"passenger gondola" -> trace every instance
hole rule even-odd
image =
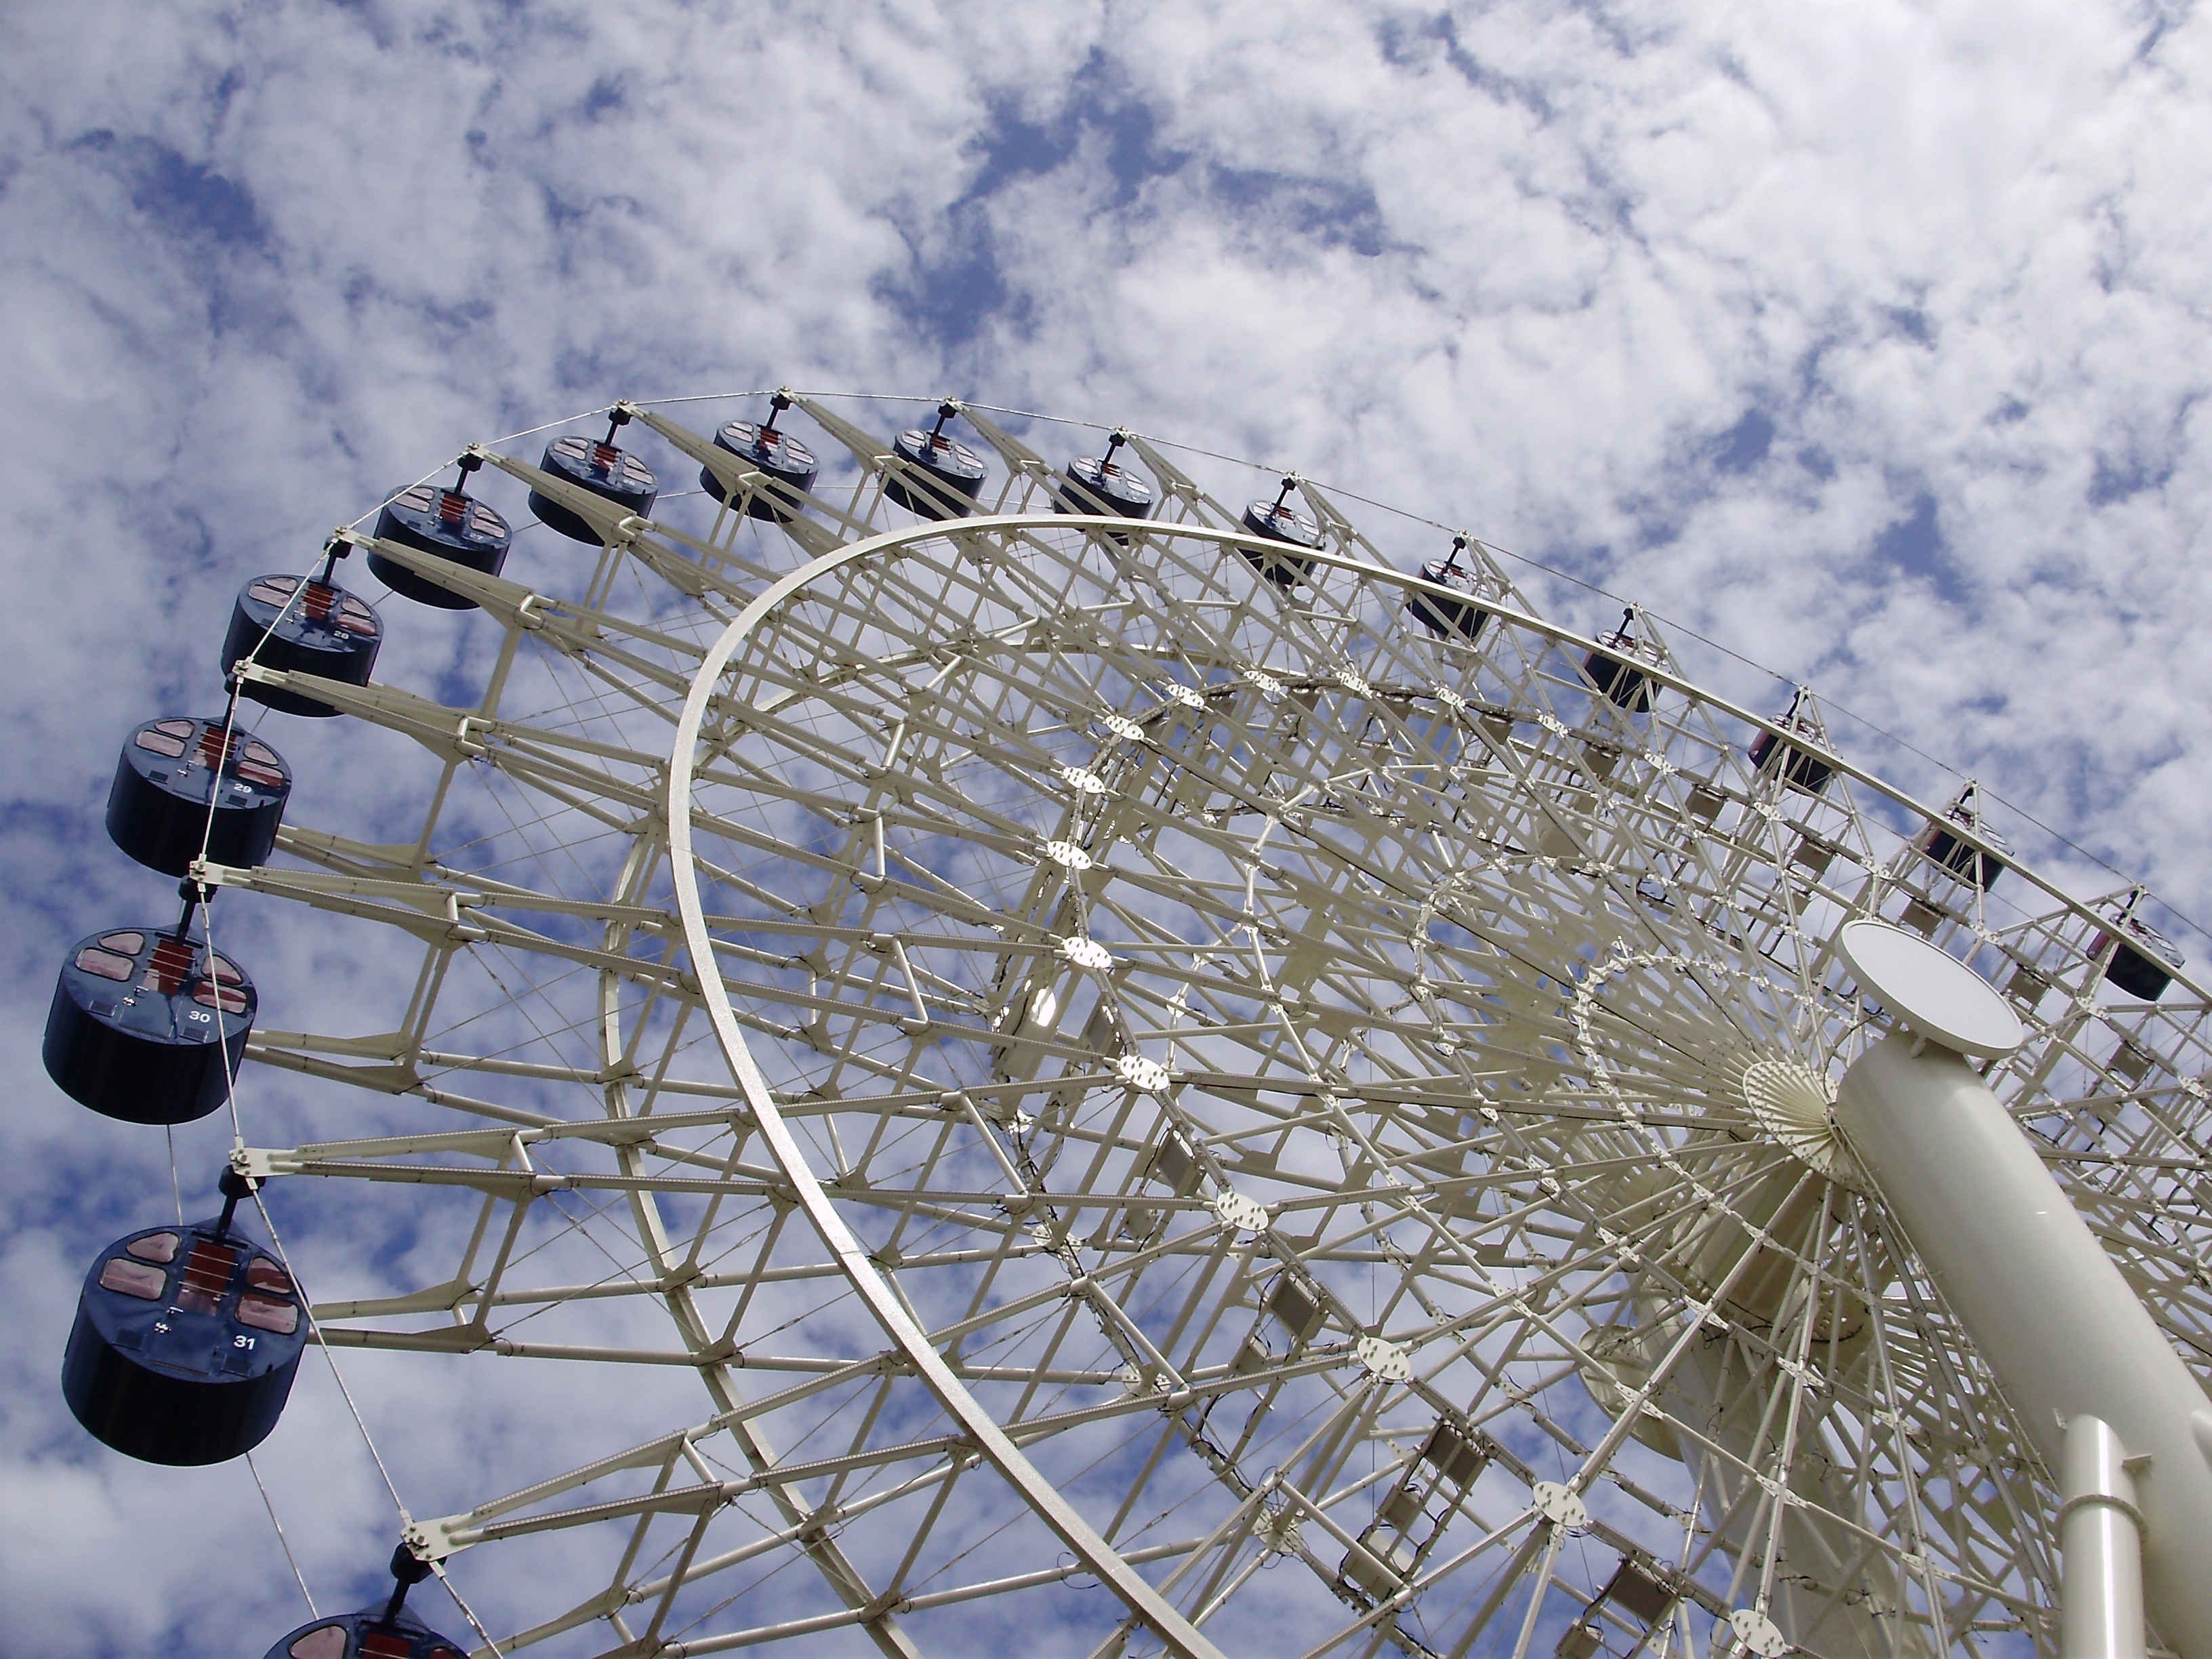
[[[144,1462],[182,1467],[220,1462],[249,1450],[266,1437],[282,1415],[308,1334],[308,1319],[295,1284],[276,1258],[233,1222],[238,1201],[253,1190],[246,1179],[227,1169],[221,1182],[226,1203],[218,1219],[134,1231],[102,1251],[87,1274],[64,1362],[64,1396],[82,1427],[112,1449]]]
[[[1756,772],[1808,793],[1817,795],[1822,792],[1835,772],[1823,734],[1817,721],[1800,715],[1804,695],[1802,689],[1794,696],[1790,709],[1773,722],[1790,737],[1787,739],[1772,731],[1762,730],[1753,738],[1747,755]]]
[[[1441,639],[1457,635],[1471,643],[1478,640],[1492,612],[1478,601],[1484,585],[1479,574],[1462,567],[1458,562],[1470,544],[1466,536],[1455,536],[1449,553],[1443,559],[1424,562],[1418,572],[1420,580],[1469,597],[1450,598],[1420,591],[1411,593],[1405,608],[1414,619]]]
[[[172,1125],[194,1121],[221,1108],[239,1068],[258,1006],[257,991],[242,969],[188,935],[197,902],[188,896],[182,920],[167,932],[137,927],[107,930],[80,940],[64,963],[50,1006],[41,1050],[49,1077],[71,1098],[103,1115],[130,1122]]]
[[[2008,842],[1984,822],[1977,787],[1970,783],[1945,811],[1944,821],[1934,823],[1920,844],[1925,855],[1951,876],[1988,891],[2006,867],[2003,856],[2010,854]],[[1991,850],[1985,851],[1955,834],[1950,824],[1970,831]]]
[[[1318,522],[1287,502],[1297,482],[1294,476],[1284,478],[1276,501],[1255,500],[1248,503],[1242,514],[1243,526],[1252,536],[1310,550],[1320,547],[1321,535]],[[1310,575],[1313,562],[1307,557],[1241,546],[1237,550],[1261,574],[1275,586],[1287,592]]]
[[[1104,455],[1071,459],[1061,479],[1053,485],[1053,501],[1056,512],[1093,516],[1111,515],[1139,520],[1148,518],[1157,503],[1153,486],[1115,459],[1117,450],[1129,441],[1128,434],[1117,430],[1109,435]]]
[[[1632,608],[1625,611],[1620,626],[1615,631],[1596,636],[1596,648],[1586,654],[1583,669],[1595,688],[1614,705],[1631,714],[1648,714],[1655,704],[1657,688],[1638,665],[1650,648],[1642,645],[1632,628],[1635,614]]]
[[[744,421],[731,421],[720,428],[713,441],[715,447],[732,454],[764,477],[766,485],[754,489],[744,499],[744,509],[750,517],[787,524],[796,516],[804,497],[812,491],[818,474],[818,462],[811,449],[796,437],[777,430],[776,419],[793,404],[791,398],[780,392],[772,398],[769,420],[758,425]],[[700,475],[701,486],[715,501],[727,504],[730,494],[712,467],[702,467]]]
[[[549,442],[539,462],[540,470],[568,484],[607,500],[626,516],[648,517],[658,496],[656,475],[633,454],[615,446],[614,436],[631,417],[627,410],[619,407],[609,411],[609,429],[605,438],[596,441],[581,434],[566,434]],[[528,497],[528,507],[539,521],[565,538],[592,545],[602,544],[604,535],[585,516],[534,489]]]
[[[375,526],[375,537],[483,574],[500,574],[511,546],[512,531],[501,514],[462,490],[469,475],[482,465],[477,456],[467,455],[459,459],[455,483],[443,489],[426,483],[397,493],[384,503]],[[368,556],[368,570],[397,593],[434,608],[476,609],[476,603],[374,550]]]
[[[303,673],[358,686],[368,685],[382,637],[381,623],[373,605],[333,583],[331,572],[344,544],[332,541],[319,575],[307,579],[283,574],[257,577],[239,592],[222,651],[221,667],[228,678],[240,661],[250,656],[260,666],[291,673]],[[240,695],[277,710],[313,718],[332,717],[342,712],[331,703],[294,690],[240,679]]]
[[[956,404],[949,401],[940,404],[935,425],[927,432],[918,428],[902,430],[894,438],[894,463],[884,473],[884,493],[890,501],[927,520],[940,520],[965,516],[972,512],[988,469],[981,453],[944,433],[946,423],[958,411]]]
[[[2117,923],[2117,938],[2112,934],[2101,935],[2093,948],[2100,955],[2111,950],[2104,971],[2105,980],[2128,995],[2147,1000],[2158,1000],[2187,958],[2169,939],[2140,919],[2124,913]]]
[[[210,861],[241,867],[255,867],[268,860],[291,789],[291,775],[283,758],[269,745],[227,719],[176,716],[148,721],[137,727],[122,748],[108,797],[105,824],[116,846],[138,862],[162,873],[181,878],[203,851]]]
[[[428,1576],[432,1569],[402,1545],[395,1552],[390,1566],[395,1580],[392,1594],[380,1606],[374,1605],[352,1613],[316,1620],[288,1633],[269,1650],[264,1659],[462,1659],[462,1645],[431,1630],[404,1604],[408,1589]]]

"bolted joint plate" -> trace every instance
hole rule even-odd
[[[1262,1232],[1267,1227],[1268,1217],[1266,1206],[1258,1200],[1232,1190],[1223,1190],[1213,1200],[1212,1208],[1217,1218],[1224,1227],[1236,1231]]]
[[[1743,1647],[1759,1659],[1779,1659],[1791,1645],[1776,1624],[1765,1614],[1754,1608],[1738,1608],[1729,1614],[1730,1627]]]
[[[1409,1380],[1412,1371],[1409,1351],[1403,1346],[1376,1336],[1367,1335],[1357,1339],[1354,1349],[1356,1358],[1369,1373],[1385,1382],[1401,1382]]]
[[[1559,1482],[1538,1481],[1532,1488],[1532,1497],[1535,1509],[1547,1521],[1570,1530],[1577,1530],[1587,1527],[1589,1522],[1589,1512],[1583,1500],[1571,1487]]]

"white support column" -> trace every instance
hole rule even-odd
[[[1847,923],[1840,943],[1863,987],[1903,1024],[1850,1066],[1840,1085],[1835,1115],[1893,1216],[1911,1241],[1999,1382],[2044,1462],[2076,1500],[2093,1495],[2073,1488],[2069,1424],[2087,1416],[2110,1437],[2113,1480],[2132,1479],[2142,1526],[2141,1594],[2161,1635],[2187,1659],[2212,1659],[2212,1406],[2125,1279],[1966,1056],[1996,1057],[2017,1046],[2023,1034],[2008,1006],[1973,973],[1918,937],[1881,922]],[[2126,1525],[2105,1493],[2102,1501],[2069,1502],[2064,1519],[2081,1523],[2092,1553],[2101,1524]],[[2070,1599],[2077,1577],[2072,1530],[2066,1531],[2065,1589]],[[2075,1659],[2075,1608],[2065,1609],[2068,1659]],[[2118,1617],[2117,1609],[2080,1613],[2094,1623]]]
[[[2067,1425],[2059,1526],[2063,1559],[2061,1659],[2145,1659],[2146,1647],[2142,1574],[2142,1522],[2122,1443],[2107,1423],[2082,1413]]]

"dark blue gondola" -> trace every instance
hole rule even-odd
[[[657,478],[639,459],[613,444],[614,435],[631,417],[620,408],[609,413],[610,425],[605,439],[595,441],[580,434],[563,434],[549,443],[540,460],[539,469],[575,487],[606,499],[629,516],[648,517],[657,497]],[[564,537],[592,545],[601,545],[604,537],[582,515],[534,490],[528,497],[529,508],[542,523]]]
[[[51,1079],[70,1097],[103,1115],[130,1122],[173,1125],[197,1120],[219,1109],[239,1068],[258,1007],[258,994],[244,971],[187,936],[192,907],[188,900],[185,920],[171,931],[137,928],[112,929],[81,940],[65,961],[57,982],[45,1030],[41,1056]]]
[[[1321,545],[1318,522],[1287,503],[1297,480],[1286,477],[1274,502],[1257,499],[1247,504],[1241,517],[1244,529],[1252,535],[1310,550]],[[1267,580],[1286,592],[1310,574],[1313,561],[1304,557],[1241,547],[1237,550]]]
[[[269,1650],[264,1659],[462,1659],[461,1645],[428,1629],[403,1602],[409,1587],[428,1577],[431,1568],[416,1559],[404,1545],[396,1550],[391,1565],[396,1584],[391,1597],[381,1606],[373,1606],[349,1613],[315,1620],[287,1634]]]
[[[222,1184],[226,1201],[220,1218],[146,1229],[118,1241],[103,1252],[87,1274],[64,1362],[64,1397],[82,1426],[103,1444],[141,1461],[175,1467],[220,1462],[248,1451],[268,1436],[283,1412],[308,1335],[308,1321],[291,1279],[273,1255],[232,1223],[237,1201],[252,1189],[243,1178],[226,1170]]]
[[[1820,794],[1834,774],[1833,763],[1823,757],[1826,753],[1817,723],[1796,715],[1797,702],[1793,702],[1791,711],[1778,718],[1774,723],[1800,741],[1786,741],[1772,732],[1761,730],[1749,745],[1748,755],[1754,769],[1764,776],[1778,777],[1784,784],[1811,794]]]
[[[1977,801],[1978,792],[1971,784],[1946,810],[1944,820],[1933,824],[1921,843],[1923,854],[1953,877],[1988,891],[2007,866],[2002,855],[2011,852],[2008,841],[1984,823]],[[1957,825],[1972,833],[1993,850],[1986,853],[1954,833],[1947,825]]]
[[[1987,890],[1993,885],[2006,866],[2002,860],[1972,845],[1941,824],[1931,827],[1922,845],[1926,855],[1949,873]],[[1953,812],[1952,819],[1996,849],[2009,851],[2008,844],[2003,836],[1968,817]]]
[[[1117,431],[1110,434],[1103,457],[1081,457],[1069,461],[1062,481],[1055,483],[1053,491],[1054,506],[1057,512],[1088,515],[1112,515],[1139,520],[1149,518],[1157,502],[1153,486],[1115,460],[1116,451],[1129,441],[1126,433]]]
[[[2094,948],[2100,955],[2110,946],[2112,953],[2103,977],[2125,994],[2148,1000],[2158,1000],[2187,958],[2166,936],[2137,918],[2124,915],[2118,923],[2118,942],[2110,934],[2100,936]]]
[[[769,421],[758,425],[740,420],[725,423],[714,434],[714,446],[732,454],[768,479],[766,487],[755,489],[745,502],[745,512],[753,518],[781,523],[790,523],[803,505],[802,498],[812,491],[818,474],[818,461],[809,447],[794,436],[777,430],[776,420],[793,401],[780,392],[772,398]],[[701,486],[716,501],[728,504],[728,493],[711,466],[701,468]]]
[[[239,661],[249,656],[262,666],[289,672],[305,673],[359,686],[368,685],[382,637],[381,622],[372,605],[331,581],[334,562],[343,544],[333,542],[319,575],[304,580],[290,574],[257,577],[239,592],[219,663],[227,678]],[[297,691],[241,680],[240,695],[279,711],[317,718],[335,716],[342,712],[333,705]]]
[[[404,1608],[390,1620],[384,1617],[382,1609],[374,1607],[302,1626],[283,1638],[269,1650],[266,1659],[462,1659],[465,1650],[453,1640],[433,1631]]]
[[[454,484],[444,489],[425,483],[398,493],[385,502],[375,527],[376,537],[484,574],[499,574],[511,546],[512,530],[501,514],[462,491],[469,475],[482,465],[477,457],[464,456]],[[368,571],[397,593],[432,607],[455,610],[477,608],[477,602],[451,591],[390,558],[371,550],[368,557]]]
[[[249,732],[226,729],[225,719],[177,716],[149,721],[137,727],[123,746],[107,803],[105,823],[115,845],[138,862],[163,873],[181,878],[200,852],[204,834],[207,857],[214,862],[246,868],[264,864],[273,848],[291,786],[291,774],[278,753]]]
[[[1411,616],[1440,638],[1457,635],[1472,642],[1478,639],[1492,612],[1478,602],[1482,586],[1480,575],[1462,567],[1457,561],[1468,546],[1468,538],[1455,536],[1449,554],[1443,559],[1426,561],[1419,568],[1421,580],[1471,596],[1459,599],[1417,592],[1408,598],[1406,607]]]
[[[895,464],[885,472],[884,489],[889,500],[926,519],[938,521],[971,514],[988,469],[981,454],[944,432],[945,425],[958,410],[948,401],[939,405],[936,424],[927,432],[918,428],[902,430],[894,440]]]
[[[1656,687],[1634,664],[1639,658],[1640,643],[1630,627],[1634,613],[1626,611],[1620,628],[1596,638],[1597,648],[1586,655],[1583,670],[1601,694],[1631,714],[1649,713],[1656,702]]]

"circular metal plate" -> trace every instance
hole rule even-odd
[[[1899,927],[1872,921],[1846,922],[1839,934],[1840,949],[1863,987],[1919,1034],[1941,1045],[1972,1057],[1992,1058],[2008,1054],[2024,1041],[2025,1032],[2017,1017],[1992,988],[1963,964],[1930,944]]]

